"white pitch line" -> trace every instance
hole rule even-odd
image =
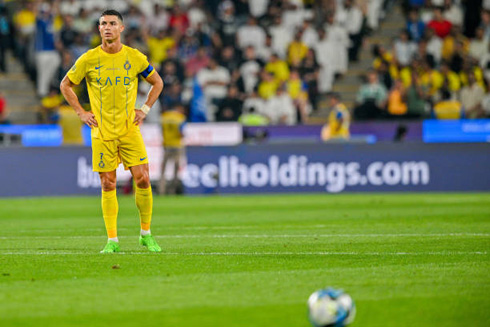
[[[420,233],[405,234],[401,233],[399,234],[208,234],[210,235],[202,234],[176,235],[158,235],[154,237],[163,239],[168,238],[184,239],[189,238],[312,238],[319,237],[323,238],[340,237],[350,238],[351,237],[376,237],[374,238],[383,237],[468,237],[466,236],[475,237],[490,237],[490,233],[432,233],[428,234]],[[101,235],[71,236],[42,236],[16,235],[14,236],[1,236],[0,239],[17,239],[21,238],[36,239],[74,239],[97,238],[106,238]],[[124,238],[129,236],[123,236]]]
[[[421,256],[425,255],[442,256],[465,255],[486,255],[488,251],[443,251],[437,252],[434,251],[430,252],[187,252],[165,252],[154,254],[156,253],[144,252],[121,252],[113,255],[138,255],[142,254],[153,255],[169,255],[173,256],[177,255],[186,256],[335,256],[339,255],[360,256],[366,255],[367,256]],[[102,255],[96,252],[55,252],[44,251],[40,252],[8,252],[0,253],[0,257],[2,255]]]

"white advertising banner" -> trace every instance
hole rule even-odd
[[[242,127],[240,123],[231,122],[229,123],[189,123],[185,125],[184,130],[185,141],[186,145],[197,146],[231,146],[241,144],[243,137]]]

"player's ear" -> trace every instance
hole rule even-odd
[[[121,24],[120,27],[120,32],[122,33],[125,29],[125,25],[123,24]]]

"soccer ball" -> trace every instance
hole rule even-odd
[[[308,307],[308,316],[313,326],[318,327],[328,327],[326,326],[339,327],[344,326],[351,323],[354,319],[356,312],[355,305],[351,297],[342,291],[331,288],[325,288],[327,289],[322,289],[315,292],[310,296],[307,303]]]

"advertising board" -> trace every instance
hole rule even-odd
[[[181,173],[187,194],[202,194],[315,192],[328,193],[357,192],[396,192],[463,191],[490,191],[490,175],[487,170],[490,165],[490,144],[346,144],[243,145],[232,147],[187,147],[187,164]],[[29,148],[0,148],[0,196],[36,196],[90,194],[100,194],[100,183],[98,174],[92,171],[91,158],[91,149],[87,147],[61,147]],[[156,182],[159,178],[159,167],[162,157],[149,151],[151,181]],[[118,180],[125,184],[130,175],[119,166]]]

